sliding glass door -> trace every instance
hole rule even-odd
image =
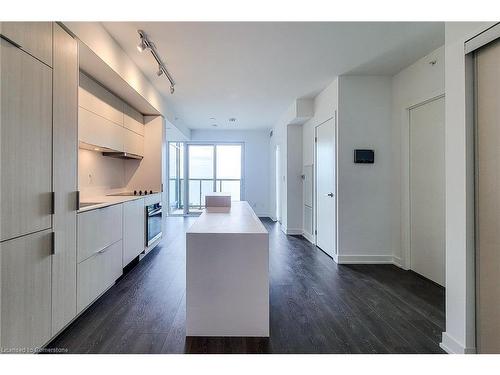
[[[188,151],[189,199],[189,212],[199,212],[204,208],[205,196],[208,193],[215,191],[214,183],[215,169],[215,145],[208,145],[188,144]]]
[[[168,170],[169,177],[169,214],[183,214],[184,212],[184,143],[180,142],[169,142],[169,172]]]
[[[232,201],[241,201],[241,145],[226,145],[218,144],[216,147],[216,191],[230,193]]]
[[[169,186],[170,214],[177,215],[201,212],[204,208],[206,194],[213,192],[226,192],[230,194],[234,202],[242,199],[242,177],[243,143],[193,143],[171,142],[169,146],[169,170],[170,182]],[[183,174],[187,174],[187,185],[184,184]],[[188,204],[184,205],[184,196],[188,197]]]

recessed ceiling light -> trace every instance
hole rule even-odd
[[[232,117],[233,118],[229,118],[229,122],[236,122],[236,118]]]
[[[210,118],[208,119],[212,121],[216,120],[214,117],[212,117]]]
[[[217,127],[219,125],[215,124],[210,125],[213,127]]]
[[[97,148],[94,148],[95,151],[99,151],[101,149]]]

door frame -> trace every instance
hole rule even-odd
[[[314,126],[313,153],[313,175],[312,179],[313,183],[313,225],[314,231],[313,235],[314,243],[317,247],[317,221],[318,223],[317,214],[317,175],[318,177],[317,168],[317,128],[327,122],[333,119],[333,129],[335,137],[334,141],[335,151],[334,149],[335,157],[335,171],[333,191],[335,195],[334,213],[335,217],[335,225],[333,229],[335,234],[335,246],[333,260],[338,264],[338,247],[339,243],[338,228],[338,193],[337,195],[338,187],[338,142],[337,111],[335,110],[332,116],[325,120]],[[322,250],[322,251],[329,256],[327,253]]]
[[[401,218],[401,258],[394,257],[394,262],[404,269],[411,270],[411,240],[410,236],[411,226],[411,209],[410,198],[411,194],[410,167],[410,111],[414,109],[434,101],[445,97],[445,93],[441,92],[407,105],[402,110],[401,146],[402,157],[401,158]]]

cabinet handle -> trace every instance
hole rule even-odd
[[[75,203],[76,210],[79,210],[80,208],[80,191],[78,190],[75,195],[76,195],[76,205]]]
[[[54,215],[55,213],[55,193],[53,190],[51,193],[51,214]]]
[[[109,249],[111,246],[112,245],[107,245],[109,246],[106,246],[103,248],[95,252],[95,254],[102,254],[109,250]]]
[[[14,46],[20,49],[23,47],[9,38],[2,34],[0,34],[0,38],[3,39]]]
[[[55,255],[56,254],[55,241],[55,232],[54,230],[51,234],[51,255]]]

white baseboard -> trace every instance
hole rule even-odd
[[[392,264],[400,266],[400,259],[391,255],[338,255],[337,258],[338,259],[337,263],[342,264]]]
[[[392,259],[393,257],[393,261],[392,263],[397,266],[403,269],[407,270],[407,268],[403,266],[403,263],[401,258],[399,257],[393,256]]]
[[[302,236],[310,242],[310,243],[314,245],[315,243],[314,236],[311,234],[305,231],[303,231],[302,235],[304,235]]]
[[[456,340],[446,332],[443,332],[442,337],[442,342],[439,344],[441,348],[449,354],[475,354],[477,349],[473,348],[469,347],[469,348],[465,347]]]

